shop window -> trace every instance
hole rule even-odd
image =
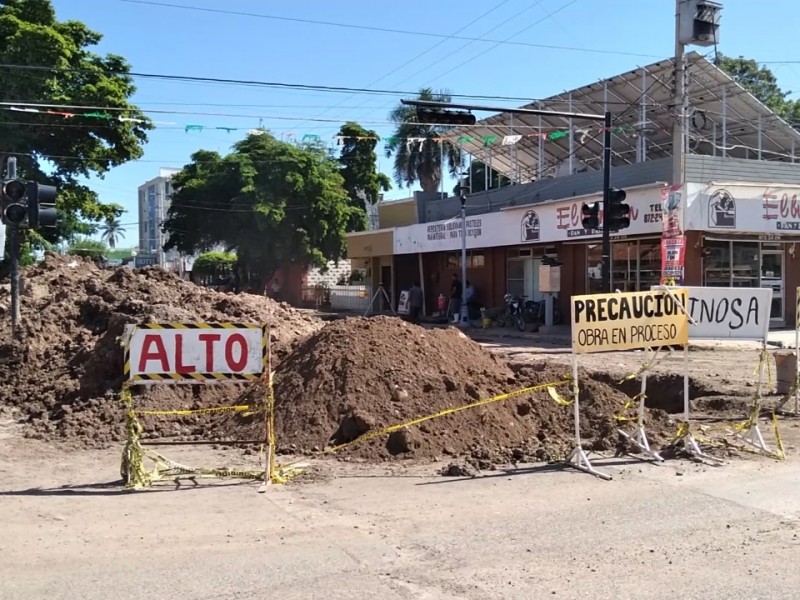
[[[659,241],[643,241],[639,243],[639,272],[638,291],[648,291],[653,286],[659,285],[661,277],[661,245]]]
[[[637,287],[638,251],[638,242],[619,242],[617,243],[612,243],[612,287],[623,292],[629,292],[636,291]]]
[[[760,287],[760,276],[759,242],[737,242],[732,244],[732,258],[731,265],[732,287]]]
[[[611,245],[611,253],[612,289],[625,292],[650,290],[651,286],[659,284],[661,271],[661,254],[660,241],[649,241],[616,242]],[[587,245],[587,293],[601,293],[605,291],[602,287],[602,247],[600,243]]]
[[[467,256],[467,268],[481,268],[485,267],[485,253],[481,251],[480,252],[468,251]],[[452,252],[446,254],[445,261],[446,269],[451,270],[457,270],[461,268],[461,252]]]
[[[703,249],[704,285],[711,287],[729,287],[731,279],[731,246],[730,242],[726,242],[705,240]]]
[[[587,294],[601,293],[605,290],[602,289],[602,244],[589,244],[587,247]]]
[[[525,260],[509,260],[507,263],[507,292],[513,295],[521,297],[525,295]]]

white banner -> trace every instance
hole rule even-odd
[[[784,185],[780,186],[728,184],[718,184],[703,186],[693,184],[687,195],[685,214],[685,230],[762,233],[775,234],[800,234],[800,186]]]
[[[689,339],[731,339],[764,341],[769,332],[769,323],[773,291],[769,288],[752,288],[694,287],[686,286],[678,289],[686,289],[688,293],[688,312],[695,323],[689,322]]]
[[[466,222],[468,248],[483,248],[600,238],[602,233],[598,230],[585,230],[581,224],[582,217],[581,208],[584,203],[602,202],[602,197],[598,195],[575,200],[558,201],[467,217]],[[462,223],[459,216],[451,219],[396,228],[394,234],[394,254],[405,254],[461,250]],[[626,201],[631,207],[631,227],[620,232],[621,235],[661,234],[663,216],[661,192],[662,185],[649,188],[632,190],[627,193]]]

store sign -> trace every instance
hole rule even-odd
[[[723,339],[763,340],[768,332],[773,291],[768,288],[728,288],[706,287],[687,287],[689,313],[695,323],[690,323],[689,329],[690,339]]]
[[[583,204],[603,200],[599,195],[581,200],[560,201],[541,204],[531,207],[488,213],[467,219],[467,248],[481,248],[511,246],[529,243],[549,243],[586,238],[590,239],[601,237],[601,230],[583,230],[581,208]],[[428,252],[453,251],[461,248],[462,226],[461,218],[457,218],[396,228],[394,235],[394,254],[405,254]],[[651,188],[629,191],[627,201],[631,208],[631,226],[622,232],[626,235],[661,234],[661,185]]]
[[[572,348],[574,353],[590,353],[651,348],[688,344],[688,320],[684,308],[687,296],[685,289],[676,289],[671,291],[656,291],[572,296]]]
[[[691,184],[695,192],[687,194],[686,219],[686,229],[706,231],[734,231],[769,234],[800,233],[800,186],[767,186],[719,185],[701,186],[697,184]]]

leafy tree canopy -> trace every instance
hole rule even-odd
[[[795,124],[800,116],[800,102],[788,98],[792,91],[785,91],[779,86],[777,78],[771,70],[751,59],[747,59],[741,56],[734,58],[720,54],[716,62],[717,66],[726,73],[735,81],[775,113]]]
[[[192,156],[192,162],[173,178],[174,191],[164,230],[170,237],[165,249],[174,248],[187,254],[219,244],[236,252],[240,274],[244,282],[265,284],[280,265],[297,264],[307,267],[323,267],[330,260],[338,260],[344,256],[346,228],[361,210],[351,206],[338,162],[322,147],[287,143],[278,140],[268,133],[250,136],[235,145],[232,152],[224,157],[215,152],[199,151]]]
[[[232,271],[235,267],[237,260],[236,254],[229,252],[210,251],[199,255],[194,262],[192,270],[192,275],[207,276],[211,276],[226,272]]]
[[[352,221],[348,225],[348,231],[361,231],[365,229],[366,204],[376,204],[379,200],[381,192],[391,190],[391,181],[387,176],[377,170],[377,155],[375,150],[379,137],[375,131],[367,130],[357,123],[349,122],[343,125],[338,134],[342,140],[339,159],[341,166],[340,172],[344,180],[344,188],[348,195],[352,207],[357,208],[361,212],[354,212]]]
[[[442,156],[451,176],[459,176],[463,163],[461,152],[456,145],[448,141],[439,141],[440,137],[453,127],[448,126],[419,123],[416,116],[416,108],[400,104],[389,114],[390,120],[396,124],[396,129],[386,146],[386,157],[394,157],[394,177],[397,185],[410,187],[418,182],[424,192],[439,192],[443,174]],[[451,102],[451,96],[445,92],[435,92],[430,88],[424,88],[419,91],[418,100],[441,102]],[[412,138],[422,139],[422,142],[408,142]]]
[[[47,234],[51,240],[67,238],[76,233],[91,233],[95,229],[91,224],[121,215],[120,206],[103,204],[97,194],[78,182],[78,178],[107,173],[112,168],[143,155],[142,145],[147,141],[146,132],[153,125],[129,100],[135,90],[128,63],[118,55],[100,55],[90,51],[103,37],[77,21],[58,22],[51,0],[1,0],[0,5],[0,63],[12,66],[0,67],[0,87],[6,102],[32,103],[79,107],[109,107],[104,109],[55,108],[51,110],[76,115],[69,118],[57,114],[25,113],[0,110],[0,135],[3,142],[0,154],[0,169],[4,169],[8,155],[18,156],[18,176],[58,186],[57,200],[61,223],[57,232]],[[104,115],[100,118],[80,116],[89,112]]]
[[[98,259],[106,256],[109,250],[109,248],[103,242],[86,238],[79,239],[68,247],[67,254],[93,258]]]

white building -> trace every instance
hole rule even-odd
[[[171,179],[180,169],[161,168],[157,177],[146,182],[138,188],[139,232],[139,252],[136,257],[136,267],[155,264],[165,268],[171,267],[175,263],[179,263],[180,255],[174,250],[164,253],[163,247],[169,237],[161,231],[162,225],[167,216],[172,192]]]

